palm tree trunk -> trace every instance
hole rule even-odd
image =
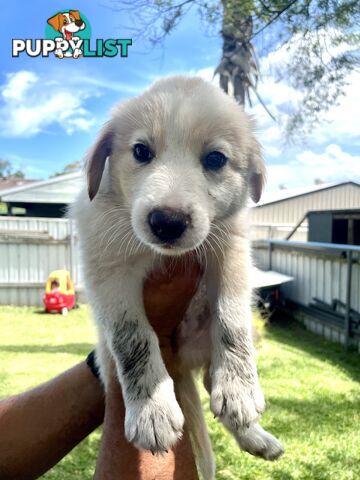
[[[251,43],[253,32],[253,24],[251,12],[252,7],[251,2],[247,2],[243,0],[222,0],[223,8],[223,22],[222,26],[223,48],[222,58],[220,63],[215,72],[220,74],[220,87],[227,93],[232,93],[238,102],[244,106],[248,102],[251,106],[250,93],[250,88],[256,89],[259,75],[259,71],[255,51]]]

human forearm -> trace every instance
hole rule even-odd
[[[1,480],[16,479],[31,479],[36,478],[53,466],[102,422],[104,411],[104,397],[101,384],[93,375],[84,361],[52,380],[30,391],[0,402],[0,476]]]
[[[124,434],[124,421],[125,413],[120,386],[114,376],[110,382],[106,402],[106,409],[102,442],[95,475],[95,480],[114,480],[120,478],[124,480],[151,480],[155,478],[161,480],[198,480],[194,458],[188,434],[184,432],[182,439],[178,441],[174,448],[167,453],[154,455],[150,451],[139,450],[127,441]]]

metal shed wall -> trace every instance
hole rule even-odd
[[[315,251],[306,251],[299,246],[300,242],[279,242],[284,244],[279,246],[275,240],[273,245],[260,242],[253,245],[255,263],[258,267],[266,270],[270,269],[294,277],[294,281],[284,285],[283,290],[286,298],[304,306],[308,306],[316,298],[330,305],[336,299],[346,304],[347,298],[348,265],[346,259],[340,255],[336,256],[323,254]],[[352,271],[350,287],[349,304],[350,309],[360,314],[360,254],[357,247],[351,246],[344,246],[357,250],[353,255]],[[332,328],[328,325],[324,325],[321,320],[316,318],[307,326],[312,330],[332,340],[343,343],[345,342],[345,335],[343,329]],[[328,249],[340,247],[338,245],[313,243],[312,245],[328,245]],[[358,336],[356,341],[360,349],[360,340]],[[310,244],[306,241],[305,246]]]
[[[308,253],[298,250],[294,247],[285,249],[279,248],[274,248],[272,253],[271,268],[276,271],[294,277],[295,281],[284,285],[283,289],[287,298],[307,306],[315,296],[316,297],[329,304],[336,298],[346,304],[346,289],[347,267],[346,260],[329,256],[325,256],[314,253]],[[358,255],[356,256],[353,266],[351,289],[351,308],[360,313],[360,267]],[[265,270],[269,270],[269,252],[268,247],[254,245],[254,255],[257,266]],[[288,242],[290,247],[292,242]]]
[[[258,225],[271,225],[278,224],[295,225],[308,211],[315,210],[348,209],[360,207],[360,187],[353,184],[345,184],[287,199],[276,202],[258,206],[251,209],[251,223]]]

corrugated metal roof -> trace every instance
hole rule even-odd
[[[351,184],[360,187],[360,183],[353,181],[340,181],[342,182],[323,183],[325,184],[314,185],[292,189],[288,189],[280,190],[273,192],[264,193],[259,203],[253,207],[255,208],[286,200],[291,198],[303,196],[309,194],[323,190],[334,188],[339,186]]]
[[[9,178],[0,178],[0,190],[3,191],[11,189],[17,187],[37,182],[40,180],[30,179]]]

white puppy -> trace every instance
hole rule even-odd
[[[139,447],[155,452],[169,450],[180,437],[185,416],[192,438],[200,470],[206,480],[215,478],[212,454],[198,396],[191,375],[191,369],[203,366],[207,369],[205,384],[211,394],[211,410],[234,435],[243,449],[267,459],[277,458],[283,451],[281,444],[256,423],[265,407],[255,363],[251,329],[251,287],[249,277],[251,263],[246,208],[249,194],[255,202],[260,198],[264,177],[264,168],[259,146],[254,136],[251,122],[236,102],[217,88],[198,78],[175,77],[158,81],[141,96],[123,102],[114,110],[111,119],[104,127],[87,160],[88,192],[81,193],[72,210],[78,224],[86,283],[100,338],[97,354],[103,380],[106,388],[108,359],[112,357],[115,363],[126,406],[125,431],[127,438]],[[173,383],[163,363],[157,338],[145,315],[142,296],[144,280],[152,270],[160,267],[164,256],[186,256],[187,252],[195,252],[204,266],[203,280],[181,326],[178,340],[183,373],[178,389],[178,402],[175,396]]]

